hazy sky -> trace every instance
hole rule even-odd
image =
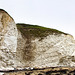
[[[34,24],[43,26],[57,29],[67,33],[72,34],[75,38],[75,0],[0,0],[0,8],[6,10],[14,19],[16,23],[23,23]]]

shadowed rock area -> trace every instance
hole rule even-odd
[[[35,68],[32,70],[28,69],[30,70],[24,70],[26,69],[21,70],[9,71],[8,71],[3,75],[75,75],[75,68],[73,67],[51,67],[49,68],[42,68],[38,69],[40,68]]]
[[[15,24],[14,20],[7,12],[2,9],[0,9],[0,70],[9,70],[7,71],[16,69],[20,70],[18,69],[36,68],[40,68],[38,69],[43,68],[41,69],[46,68],[47,70],[47,67],[59,67],[60,69],[60,66],[65,67],[63,66],[68,67],[74,67],[75,63],[75,41],[72,35],[59,31],[55,29],[43,27],[38,25],[34,25],[26,24],[21,23]],[[43,75],[45,75],[47,73],[45,71],[45,74],[44,73]],[[37,74],[31,74],[33,75],[37,75]],[[40,70],[38,71],[41,73]],[[28,74],[26,74],[26,75],[30,75]],[[47,75],[51,75],[49,74],[47,74]],[[9,74],[12,75],[14,74]],[[35,71],[34,69],[33,71]],[[31,72],[30,70],[29,72]],[[25,71],[24,73],[25,75]],[[39,74],[40,75],[42,74]]]

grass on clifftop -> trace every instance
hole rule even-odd
[[[67,34],[65,33],[64,33],[55,29],[49,28],[44,27],[36,25],[32,25],[28,24],[19,23],[17,24],[16,24],[18,29],[22,32],[20,33],[23,33],[23,35],[28,36],[32,37],[30,36],[38,37],[45,37],[50,34],[52,35],[53,34],[57,35],[58,34]]]

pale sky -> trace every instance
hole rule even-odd
[[[6,10],[14,19],[16,23],[24,23],[38,25],[46,27],[53,28],[57,29],[66,33],[68,33],[74,36],[75,38],[75,0],[0,0],[0,8]]]

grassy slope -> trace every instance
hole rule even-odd
[[[18,29],[24,34],[22,35],[28,36],[26,35],[37,37],[44,37],[50,34],[56,34],[54,35],[61,34],[66,34],[67,36],[67,34],[62,32],[55,29],[48,28],[36,25],[25,24],[19,23],[17,24],[16,24]]]

